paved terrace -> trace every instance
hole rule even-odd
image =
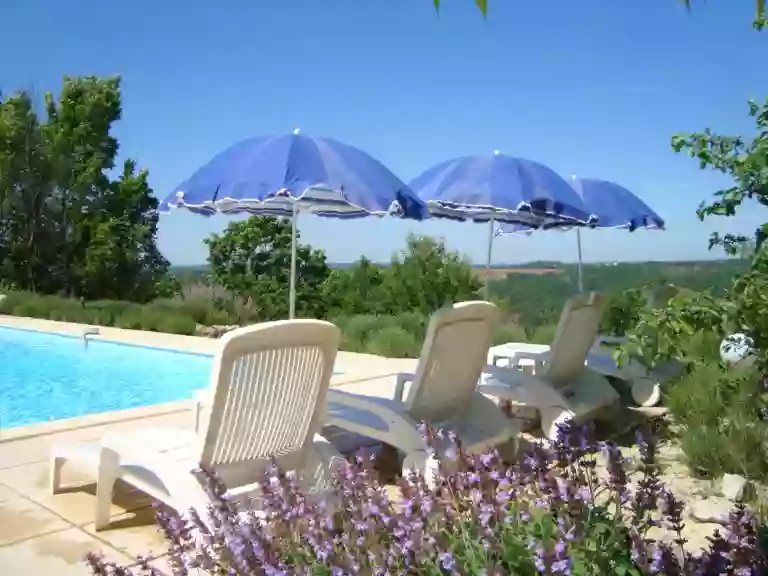
[[[88,551],[101,551],[108,559],[127,564],[135,563],[138,555],[164,552],[165,544],[154,523],[154,511],[149,498],[119,482],[116,486],[112,510],[112,526],[107,530],[96,532],[93,527],[95,488],[94,478],[78,471],[74,462],[65,464],[62,473],[63,485],[73,486],[57,496],[50,495],[48,484],[50,447],[59,442],[98,441],[102,434],[142,426],[193,426],[192,401],[182,401],[46,423],[0,430],[0,573],[4,576],[86,576],[88,572],[81,559]],[[395,360],[369,355],[339,352],[335,368],[343,374],[333,377],[332,386],[345,385],[345,389],[369,389],[403,371],[412,371],[417,363],[413,360]],[[216,341],[211,339],[100,327],[100,335],[88,337],[192,352],[214,353]],[[5,316],[0,315],[0,326],[23,328],[77,335],[82,335],[83,325]],[[164,574],[171,574],[166,561],[161,557],[152,564]]]

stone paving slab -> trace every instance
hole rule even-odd
[[[93,551],[101,551],[107,560],[124,564],[131,564],[131,558],[121,554],[115,549],[103,547],[102,543],[78,528],[71,528],[22,541],[10,546],[0,546],[0,565],[3,576],[89,576],[90,572],[82,561],[86,553]]]

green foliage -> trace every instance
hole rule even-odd
[[[690,372],[689,376],[669,388],[667,401],[682,427],[682,447],[693,469],[711,474],[733,472],[762,479],[768,469],[765,416],[768,412],[768,391],[765,386],[765,376],[768,371],[768,254],[764,242],[768,234],[768,222],[757,228],[753,239],[742,236],[712,234],[709,247],[723,246],[728,253],[741,255],[741,261],[748,260],[748,269],[733,279],[730,287],[721,295],[709,293],[681,293],[671,298],[665,306],[642,311],[637,326],[629,335],[630,341],[619,354],[638,354],[650,363],[659,363],[670,358],[683,362]],[[700,219],[712,216],[733,216],[749,201],[768,206],[768,100],[762,107],[750,101],[749,112],[756,124],[756,134],[750,138],[717,135],[708,129],[700,133],[675,136],[672,141],[673,149],[697,159],[702,169],[710,168],[729,175],[734,184],[717,192],[713,201],[702,204],[697,213]],[[754,368],[743,372],[717,368],[717,361],[713,359],[718,341],[735,332],[745,333],[754,343]]]
[[[754,370],[737,371],[724,369],[713,364],[699,366],[690,374],[668,388],[665,401],[680,428],[680,443],[692,471],[715,477],[725,473],[739,474],[756,480],[762,480],[768,472],[768,446],[765,442],[765,432],[760,419],[755,382],[759,377]]]
[[[392,313],[415,311],[428,315],[446,305],[462,301],[476,299],[482,285],[475,275],[468,261],[456,253],[448,251],[444,243],[427,236],[409,235],[406,250],[394,256],[390,265],[384,273],[381,288],[382,304],[387,312]]]
[[[386,270],[363,257],[348,268],[332,270],[323,287],[323,295],[327,300],[329,308],[335,314],[364,314],[368,313],[375,314],[385,312],[386,303],[384,299],[383,286]]]
[[[553,324],[541,325],[535,328],[530,337],[530,342],[536,344],[542,344],[551,345],[554,340],[557,326]]]
[[[127,159],[117,180],[111,180],[107,173],[115,167],[118,143],[111,133],[112,125],[122,116],[119,78],[65,78],[58,102],[50,93],[45,96],[46,119],[40,119],[29,96],[21,93],[0,101],[0,279],[20,289],[49,294],[61,293],[92,299],[104,298],[147,301],[174,287],[167,279],[168,263],[156,248],[157,203],[148,184],[146,171],[138,171],[133,160]]]
[[[603,316],[601,327],[601,333],[606,335],[615,336],[624,336],[628,331],[636,326],[642,309],[648,305],[647,296],[641,288],[633,288],[620,293],[613,296],[610,301],[608,307]]]
[[[714,202],[702,204],[698,211],[699,219],[714,215],[725,216],[733,216],[746,200],[755,200],[764,206],[768,204],[768,98],[764,104],[760,105],[754,101],[749,101],[749,115],[755,119],[756,127],[756,137],[749,139],[741,137],[715,135],[709,128],[705,132],[675,136],[672,140],[673,149],[677,152],[685,151],[692,157],[697,159],[702,169],[708,168],[732,175],[734,182],[733,186],[717,191]],[[734,254],[740,244],[750,239],[744,236],[728,235],[721,237],[715,232],[710,241],[710,246],[721,245]],[[755,247],[759,250],[768,233],[768,222],[756,230]]]
[[[481,285],[468,262],[458,254],[448,250],[443,242],[429,237],[410,235],[407,241],[406,250],[394,256],[389,266],[381,266],[363,258],[346,268],[333,270],[325,283],[322,293],[332,316],[369,314],[380,315],[399,315],[410,312],[420,318],[427,316],[444,305],[476,298]]]
[[[624,298],[620,294],[645,287],[665,286],[672,282],[675,286],[697,291],[709,291],[716,295],[722,295],[732,284],[734,278],[748,269],[749,263],[743,260],[734,259],[714,262],[656,262],[604,264],[587,264],[583,266],[585,289],[600,292],[615,298]],[[535,267],[558,268],[562,273],[541,275],[510,273],[503,279],[492,281],[490,285],[492,299],[504,309],[514,314],[520,324],[532,329],[539,325],[556,323],[562,310],[563,303],[577,291],[577,267],[573,265],[536,263]],[[605,327],[609,332],[624,327],[610,324],[619,320],[614,315]],[[628,301],[619,306],[629,306]]]
[[[340,316],[331,319],[342,331],[342,349],[347,351],[372,354],[397,358],[419,358],[430,317],[415,312],[407,312],[396,315],[371,315]],[[514,324],[504,324],[498,330],[493,339],[494,344],[526,341],[525,333],[521,327]],[[554,326],[550,332],[554,333]]]
[[[629,342],[621,348],[619,356],[632,356],[641,358],[650,366],[656,366],[672,359],[680,362],[690,369],[707,361],[696,348],[689,344],[700,332],[708,332],[720,341],[729,333],[727,319],[723,316],[717,300],[708,293],[683,293],[670,300],[666,307],[658,308],[647,308],[640,311],[637,324],[628,335]]]
[[[126,329],[145,330],[187,335],[195,334],[198,323],[189,309],[172,302],[155,301],[149,304],[141,304],[124,301],[114,301],[104,300],[87,302],[77,299],[36,294],[31,292],[8,292],[5,299],[0,302],[0,314],[5,314],[57,321],[108,326]]]
[[[487,14],[488,4],[488,0],[474,0],[476,5],[484,16],[488,15]],[[433,0],[434,8],[439,11],[441,4],[441,0]]]
[[[755,0],[755,18],[752,26],[757,30],[762,30],[768,23],[768,18],[766,18],[766,11],[765,0]],[[488,8],[488,0],[474,0],[475,4],[484,16],[487,16]],[[682,0],[683,4],[690,10],[692,8],[693,0]],[[442,1],[440,0],[433,0],[434,9],[439,11]]]
[[[244,297],[250,297],[257,301],[262,315],[261,320],[270,320],[288,317],[291,252],[291,224],[289,220],[260,216],[253,216],[241,221],[231,222],[222,234],[214,234],[205,240],[208,247],[212,281],[229,291]],[[326,306],[323,298],[317,296],[323,292],[323,285],[331,273],[323,251],[298,244],[296,258],[296,317],[323,317],[326,312]]]
[[[641,352],[647,359],[676,358],[689,363],[687,340],[699,331],[710,331],[721,337],[733,332],[745,332],[754,340],[760,365],[764,367],[768,366],[768,257],[762,245],[768,228],[768,222],[756,231],[752,256],[746,271],[734,279],[728,290],[720,297],[710,293],[692,294],[681,294],[671,299],[665,308],[649,311],[643,315],[635,332],[631,337],[635,352]],[[702,204],[698,212],[700,219],[710,216],[732,216],[749,199],[768,206],[768,102],[762,108],[750,102],[750,114],[756,121],[757,135],[751,139],[715,135],[708,129],[701,133],[675,136],[671,144],[677,152],[685,151],[699,160],[701,168],[711,168],[732,176],[735,185],[716,192],[714,202]],[[749,239],[742,236],[727,235],[722,237],[714,233],[710,241],[710,247],[721,245],[728,251],[734,253],[745,246]]]
[[[755,14],[753,23],[753,27],[757,30],[761,30],[766,24],[766,9],[765,0],[755,0]],[[685,6],[690,10],[693,4],[693,0],[682,0]]]
[[[388,357],[402,358],[409,357],[413,358],[418,357],[422,343],[415,335],[402,326],[390,325],[392,326],[386,326],[372,334],[367,344],[367,352],[373,354]]]
[[[495,333],[492,341],[493,345],[505,344],[511,342],[525,342],[528,340],[527,335],[523,327],[514,323],[509,323],[501,326]]]

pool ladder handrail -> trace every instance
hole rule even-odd
[[[98,327],[89,326],[84,329],[82,333],[83,340],[86,347],[88,346],[88,336],[95,335],[99,335],[100,332]]]

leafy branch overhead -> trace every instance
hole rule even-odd
[[[672,142],[673,149],[677,152],[686,151],[693,158],[698,159],[701,169],[710,168],[731,175],[734,181],[734,185],[715,193],[715,200],[709,203],[703,202],[698,211],[699,218],[703,220],[706,216],[733,216],[746,200],[753,200],[764,206],[768,206],[768,98],[765,103],[761,105],[753,101],[749,101],[749,115],[755,119],[756,133],[752,138],[716,135],[709,129],[697,133],[674,136]],[[733,253],[748,239],[743,236],[728,235],[724,237],[714,234],[710,241],[710,246],[723,245],[728,252]],[[755,246],[758,250],[768,236],[768,223],[764,223],[755,233]]]
[[[765,0],[755,0],[755,14],[754,27],[759,30],[763,28],[766,24],[766,11]],[[488,5],[488,0],[474,0],[475,4],[485,17],[487,15]],[[681,0],[689,10],[692,8],[693,0]],[[441,5],[441,0],[433,0],[433,3],[436,10],[439,10]]]
[[[480,10],[484,16],[487,15],[487,8],[488,0],[474,0],[475,4]],[[439,9],[441,5],[441,0],[433,0],[433,3],[436,10],[440,10]]]
[[[621,353],[639,355],[652,363],[674,358],[689,366],[697,365],[698,359],[690,354],[690,342],[699,334],[714,333],[720,340],[736,333],[743,333],[752,343],[758,372],[764,375],[768,372],[768,286],[768,251],[764,242],[768,236],[768,221],[755,230],[754,240],[742,235],[712,235],[709,247],[722,246],[728,252],[749,259],[749,269],[743,274],[736,276],[723,297],[716,297],[710,293],[682,293],[671,299],[666,306],[644,311],[630,334],[630,342]],[[712,169],[729,176],[734,184],[715,193],[712,200],[702,203],[697,213],[700,219],[712,216],[732,217],[748,207],[749,202],[768,207],[768,99],[763,105],[749,101],[749,114],[755,121],[755,134],[750,137],[719,135],[708,129],[698,133],[678,135],[672,138],[672,147],[677,152],[685,152],[698,161],[701,169]],[[752,408],[754,421],[762,419],[768,412],[768,395],[757,381],[750,393],[749,404]]]

